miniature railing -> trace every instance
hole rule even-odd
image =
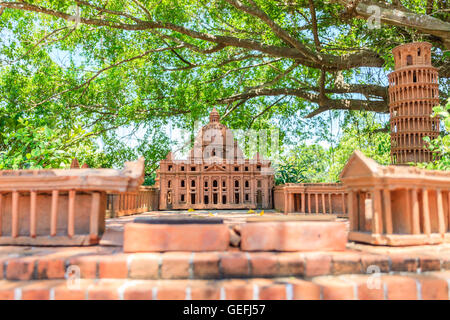
[[[308,183],[304,184],[290,183],[276,187],[274,193],[274,200],[275,208],[286,213],[295,213],[293,212],[308,214],[336,214],[342,216],[347,216],[348,212],[346,204],[347,204],[347,193],[342,185],[338,183]]]
[[[151,211],[158,210],[159,191],[156,187],[141,186],[138,191],[134,192],[110,193],[107,196],[107,216],[112,218],[136,214]]]

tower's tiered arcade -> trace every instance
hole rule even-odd
[[[431,44],[427,42],[417,42],[401,45],[393,49],[395,65],[395,70],[389,74],[390,120],[391,134],[391,160],[393,164],[406,164],[410,162],[429,162],[432,158],[432,153],[425,148],[424,136],[428,136],[432,139],[439,135],[439,119],[431,117],[433,107],[439,104],[438,71],[431,64]]]

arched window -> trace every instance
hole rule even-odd
[[[195,187],[195,180],[192,180],[191,183],[191,187]]]
[[[237,180],[235,180],[235,186],[236,188],[239,187],[239,181]]]
[[[411,55],[408,55],[407,58],[407,65],[412,65],[413,64],[413,60]]]
[[[218,185],[218,184],[217,180],[213,180],[213,187],[217,187]]]

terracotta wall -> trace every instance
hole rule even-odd
[[[152,211],[158,210],[159,204],[159,188],[152,186],[141,186],[137,192],[111,193],[107,195],[107,217],[117,217]]]

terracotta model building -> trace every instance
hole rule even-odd
[[[331,214],[346,215],[347,212],[346,207],[346,191],[342,184],[336,183],[288,183],[274,188],[274,205],[275,209],[279,210],[286,214],[295,212],[302,213],[325,214]]]
[[[234,139],[233,133],[224,125],[219,122],[220,117],[218,112],[214,108],[210,115],[210,120],[208,124],[202,127],[196,138],[188,160],[174,160],[171,152],[167,155],[166,159],[160,162],[160,167],[157,173],[157,183],[160,189],[159,210],[175,209],[233,209],[268,208],[272,207],[273,172],[270,161],[261,159],[258,153],[253,159],[245,159],[241,150]]]
[[[355,151],[344,168],[340,177],[348,191],[348,204],[350,225],[349,240],[381,245],[390,245],[394,246],[434,244],[450,241],[450,172],[419,169],[415,167],[395,166],[381,166],[374,161],[366,157],[360,151]]]
[[[48,246],[65,245],[89,245],[98,243],[105,228],[106,192],[124,192],[137,190],[144,179],[144,157],[135,162],[126,162],[123,170],[110,169],[67,169],[19,170],[0,170],[0,245],[6,244],[13,245],[44,245]]]
[[[431,44],[426,42],[420,42],[401,45],[393,49],[395,65],[395,71],[389,74],[390,121],[391,133],[391,160],[393,164],[406,164],[410,162],[427,162],[432,160],[432,153],[424,147],[425,143],[423,138],[427,136],[433,139],[439,135],[439,119],[430,117],[433,107],[439,104],[438,70],[431,65]]]

